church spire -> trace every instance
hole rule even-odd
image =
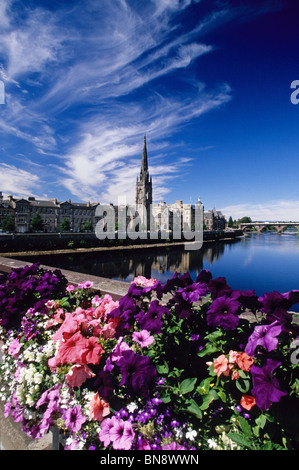
[[[148,177],[148,167],[147,152],[146,139],[146,135],[144,135],[144,140],[142,158],[140,174],[140,177],[143,178]]]

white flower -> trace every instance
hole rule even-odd
[[[26,400],[26,404],[30,405],[28,406],[33,406],[35,403],[34,399],[29,395],[30,396],[27,396]]]
[[[198,433],[194,430],[191,429],[193,428],[188,428],[188,431],[186,433],[186,438],[192,441],[196,438],[197,434]]]
[[[177,427],[174,432],[175,432],[176,437],[179,439],[181,439],[183,437],[183,433],[181,428]]]
[[[44,375],[39,372],[36,372],[34,375],[33,380],[35,384],[41,384],[42,382],[43,376]]]
[[[218,447],[218,445],[216,441],[214,440],[216,439],[208,439],[208,441],[207,441],[210,448],[214,449]]]
[[[127,410],[131,413],[133,413],[137,408],[138,410],[138,407],[136,403],[134,402],[132,402],[127,405]]]

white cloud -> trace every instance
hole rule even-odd
[[[35,195],[32,192],[33,189],[39,190],[40,185],[38,176],[29,172],[4,163],[0,163],[0,185],[1,191],[7,195],[13,195],[17,197],[23,197]]]
[[[246,203],[227,206],[220,209],[227,219],[231,216],[234,220],[248,215],[254,221],[299,221],[299,200],[273,200],[271,201],[265,201],[264,203],[256,204]]]

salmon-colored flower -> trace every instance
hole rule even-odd
[[[214,368],[214,372],[218,372],[217,373],[218,378],[221,374],[228,375],[232,365],[229,365],[227,357],[223,354],[213,361]]]
[[[110,409],[109,404],[98,395],[98,393],[95,393],[92,397],[90,403],[90,408],[89,415],[91,419],[99,421],[102,421],[106,416],[110,414]]]
[[[229,350],[229,362],[231,363],[235,363],[237,358],[238,352],[236,351],[231,350],[230,352]]]
[[[250,369],[254,362],[254,359],[250,356],[245,353],[246,352],[242,352],[238,354],[236,360],[238,366],[244,371],[249,372]]]
[[[239,374],[238,370],[233,370],[232,374],[231,376],[232,380],[237,380],[239,378]]]
[[[94,377],[95,375],[92,371],[87,365],[75,364],[75,365],[71,367],[71,368],[66,376],[67,381],[70,386],[73,387],[80,387],[85,381],[88,378]]]
[[[249,411],[255,406],[256,402],[254,397],[249,395],[243,395],[240,401],[241,406],[245,409]]]

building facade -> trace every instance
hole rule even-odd
[[[60,202],[56,199],[42,200],[32,197],[18,199],[11,196],[5,199],[0,191],[0,228],[4,217],[11,215],[15,220],[15,232],[22,233],[30,232],[33,217],[38,214],[42,220],[42,231],[51,233],[63,230],[78,232],[85,230],[94,232],[97,225],[102,219],[102,225],[108,225],[108,231],[113,232],[117,230],[124,231],[128,228],[135,231],[138,224],[137,231],[172,231],[177,229],[179,224],[182,230],[194,230],[196,206],[201,205],[200,197],[195,205],[185,204],[179,200],[172,204],[166,204],[165,202],[153,203],[153,197],[152,178],[149,173],[146,136],[144,136],[143,148],[140,171],[136,181],[135,214],[130,205],[130,209],[124,205],[116,206],[111,203],[107,211],[99,217],[97,209],[99,202],[75,203],[70,200]],[[204,229],[209,230],[224,230],[226,223],[225,218],[221,212],[213,209],[204,213]],[[122,220],[126,227],[119,227],[118,220]]]

